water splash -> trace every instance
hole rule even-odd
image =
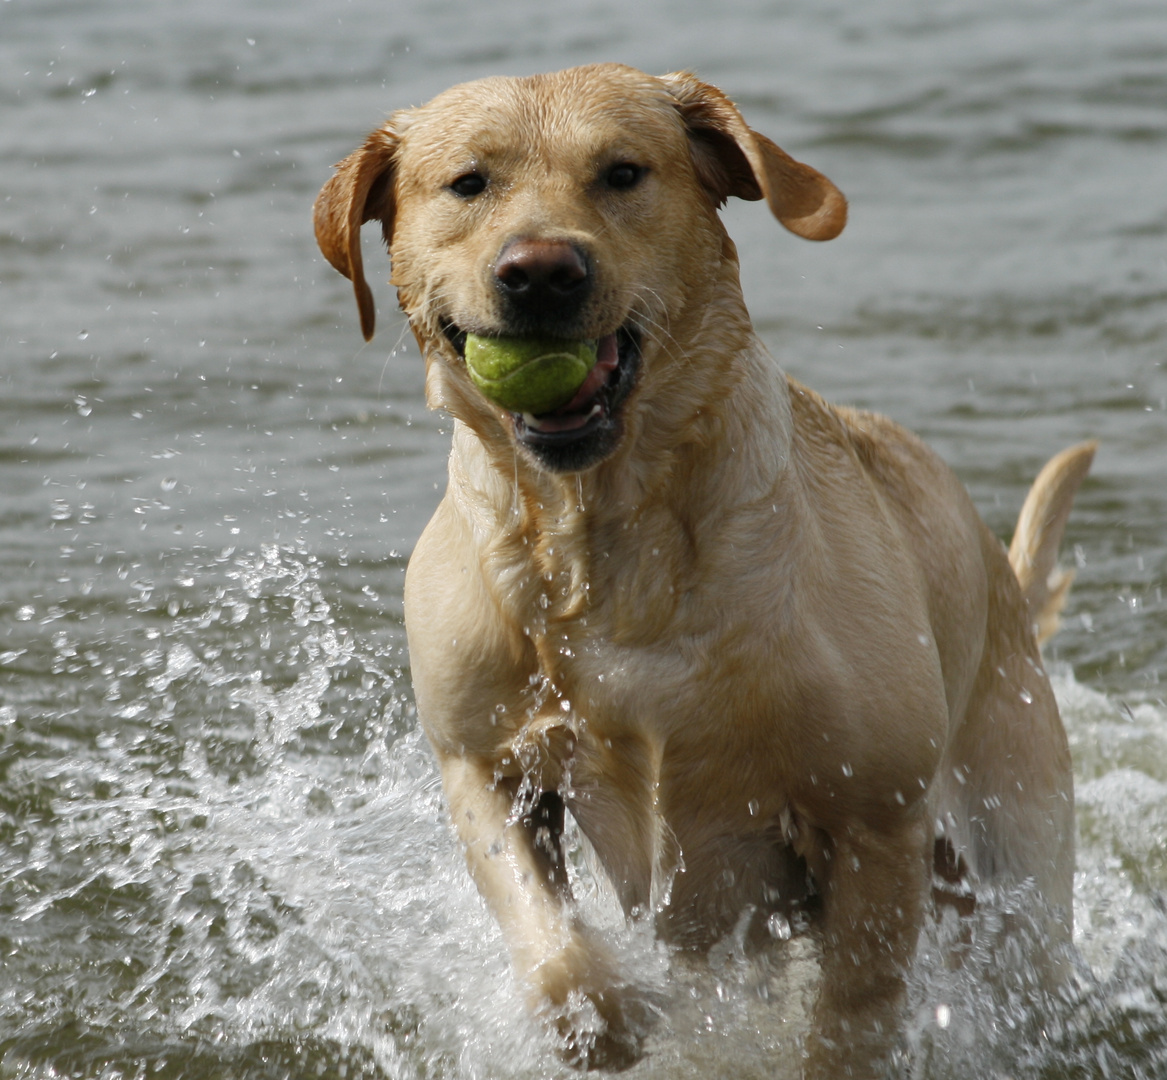
[[[180,606],[164,582],[135,577],[136,633],[95,643],[58,619],[46,624],[54,665],[87,675],[82,697],[36,717],[27,705],[6,705],[1,718],[0,935],[6,974],[0,986],[0,1061],[5,1076],[267,1076],[306,1075],[479,1078],[572,1076],[546,1033],[529,1018],[497,928],[474,890],[446,821],[437,773],[413,713],[399,627],[384,640],[344,625],[320,559],[290,544],[241,555],[227,549],[179,572]],[[912,985],[912,1010],[903,1052],[918,1076],[1160,1076],[1167,1065],[1167,904],[1167,859],[1167,712],[1151,701],[1125,709],[1061,673],[1053,677],[1075,751],[1082,833],[1075,891],[1080,970],[1062,997],[1045,996],[1017,933],[1002,934],[1001,907],[980,911],[973,923],[930,929]],[[655,940],[649,918],[627,924],[577,828],[568,829],[570,875],[585,917],[660,1009],[645,1059],[628,1072],[630,1078],[794,1075],[816,977],[814,941],[776,923],[774,948],[753,956],[731,934],[707,963],[669,952]],[[957,971],[942,958],[954,934],[971,942]],[[1024,900],[1013,898],[1003,908],[1025,913]]]

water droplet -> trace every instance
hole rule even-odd
[[[843,763],[841,767],[843,775],[849,778],[853,776],[853,769],[851,763]]]
[[[16,618],[20,621],[28,621],[32,619],[35,613],[34,607],[30,605],[26,605],[19,608],[16,613]]]
[[[767,920],[767,927],[768,931],[774,939],[784,941],[789,940],[792,935],[792,928],[788,919],[781,912],[773,912]]]
[[[89,330],[82,330],[77,334],[78,340],[83,341],[87,339],[89,335]]]
[[[1033,701],[1033,695],[1026,689],[1022,689],[1019,695],[1022,701],[1027,704],[1031,704]]]
[[[749,812],[751,816],[757,816],[759,809],[759,804],[758,799],[754,798],[749,800],[748,806]]]
[[[937,1025],[942,1029],[946,1029],[949,1025],[951,1020],[951,1010],[949,1006],[945,1004],[937,1005],[935,1013]]]
[[[163,479],[160,483],[161,490],[165,492],[173,491],[176,487],[178,482],[176,478],[168,477]]]

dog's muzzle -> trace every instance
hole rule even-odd
[[[587,378],[570,401],[556,410],[544,414],[508,413],[516,442],[525,449],[544,467],[556,472],[581,471],[599,463],[614,450],[622,433],[621,408],[634,388],[640,365],[639,333],[629,325],[600,338],[597,344],[597,361]],[[449,323],[443,331],[463,360],[467,331]]]

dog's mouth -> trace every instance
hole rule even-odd
[[[639,333],[627,325],[598,339],[596,345],[597,360],[587,377],[570,401],[554,410],[539,414],[509,412],[516,440],[536,453],[545,463],[555,468],[573,468],[580,451],[590,443],[595,443],[595,451],[582,454],[586,458],[604,457],[616,440],[620,408],[633,388],[640,365]],[[467,331],[448,323],[442,329],[459,355],[464,358]],[[563,456],[559,451],[569,452],[562,465],[559,460]]]

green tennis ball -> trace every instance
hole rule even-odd
[[[569,402],[587,378],[597,360],[595,342],[542,338],[490,337],[466,334],[465,357],[470,377],[484,395],[507,410],[537,415],[553,411]]]

